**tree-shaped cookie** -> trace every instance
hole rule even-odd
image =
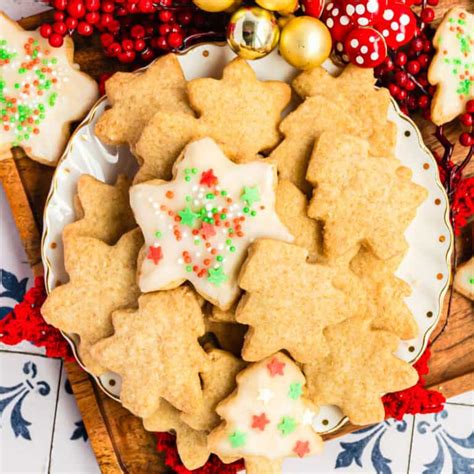
[[[474,15],[459,7],[454,7],[447,12],[437,29],[433,41],[433,45],[436,50],[428,71],[428,79],[431,84],[437,86],[436,92],[433,99],[431,109],[431,119],[436,125],[441,125],[454,119],[465,110],[466,103],[474,97]]]
[[[167,182],[157,180],[135,185],[130,190],[131,205],[138,223],[145,237],[145,247],[139,275],[139,285],[143,293],[175,287],[188,279],[204,298],[223,309],[229,308],[238,296],[237,276],[249,245],[255,238],[268,237],[290,241],[294,239],[279,219],[274,209],[275,202],[276,169],[262,160],[237,165],[227,158],[213,140],[206,138],[190,143],[174,167],[174,180]]]
[[[323,222],[324,234],[324,249],[329,258],[357,250],[362,243],[366,244],[378,258],[387,259],[405,251],[407,247],[404,232],[416,214],[416,210],[427,195],[426,189],[414,183],[409,169],[401,166],[398,160],[391,157],[376,157],[369,155],[369,145],[367,141],[344,133],[333,131],[323,133],[315,146],[307,172],[307,179],[315,188],[308,212],[310,216]]]
[[[303,395],[304,386],[307,381],[296,364],[282,353],[277,353],[259,362],[252,364],[237,375],[237,389],[217,406],[217,412],[223,419],[223,423],[210,433],[208,443],[212,452],[225,457],[244,457],[248,474],[275,473],[281,472],[281,463],[283,458],[292,456],[303,457],[319,453],[322,448],[322,441],[312,428],[315,407]]]
[[[274,240],[262,239],[255,242],[249,249],[249,255],[242,269],[239,279],[239,286],[247,292],[241,300],[237,308],[236,317],[238,322],[250,325],[242,352],[244,360],[255,361],[281,349],[286,349],[298,362],[309,362],[316,356],[323,356],[329,351],[323,335],[324,328],[352,316],[359,308],[361,302],[351,297],[355,293],[354,285],[358,284],[356,276],[346,267],[332,267],[325,265],[307,262],[308,252],[303,248]]]
[[[363,317],[355,317],[327,328],[323,333],[331,350],[326,357],[305,365],[304,370],[308,383],[309,396],[316,404],[329,404],[338,406],[352,423],[360,425],[384,421],[384,409],[381,397],[386,393],[402,390],[412,386],[418,381],[418,375],[415,369],[394,355],[400,339],[392,333],[371,328],[371,320]]]
[[[204,334],[203,317],[200,306],[192,289],[183,286],[173,290],[159,292],[141,296],[138,301],[138,310],[116,311],[113,315],[114,335],[95,344],[92,350],[94,357],[105,367],[117,373],[122,377],[121,400],[122,404],[137,416],[146,417],[152,415],[159,407],[161,397],[181,411],[190,412],[197,409],[202,401],[202,393],[199,373],[206,365],[206,356],[198,342],[198,337]]]
[[[308,185],[304,177],[315,141],[323,131],[337,129],[368,140],[370,145],[370,153],[377,156],[389,156],[393,153],[396,140],[396,125],[387,120],[387,113],[390,102],[390,95],[386,89],[375,90],[373,72],[349,65],[339,77],[334,78],[321,68],[316,68],[297,77],[293,83],[298,94],[306,100],[283,120],[279,129],[285,137],[281,144],[269,156],[277,161],[280,177],[291,181],[302,190],[308,190]]]
[[[91,345],[100,340],[111,335],[113,331],[111,314],[114,310],[135,306],[139,292],[136,282],[136,264],[138,252],[144,241],[138,228],[123,235],[116,245],[112,246],[93,238],[80,236],[68,238],[65,242],[65,267],[71,282],[53,289],[42,307],[42,314],[48,323],[70,334],[77,334],[80,339],[80,355],[89,370],[98,374],[104,370],[89,353]]]
[[[0,11],[0,151],[20,146],[30,158],[50,166],[56,164],[62,153],[69,137],[70,124],[82,118],[98,98],[98,85],[92,78],[79,71],[74,61],[74,45],[72,39],[66,37],[63,46],[51,49],[47,39],[43,38],[39,31],[26,31]]]
[[[368,249],[361,247],[360,251],[352,260],[350,264],[351,269],[360,277],[367,293],[368,303],[372,306],[371,310],[375,315],[372,326],[376,328],[384,329],[394,333],[403,339],[415,338],[418,333],[418,327],[413,315],[404,300],[411,294],[411,288],[406,282],[395,276],[395,272],[400,264],[402,255],[386,260],[379,259]]]
[[[166,179],[170,178],[172,165],[187,143],[194,139],[205,137],[210,137],[217,141],[232,160],[239,162],[252,161],[259,152],[270,150],[278,144],[280,138],[278,127],[281,117],[281,113],[290,101],[291,93],[290,87],[286,83],[275,81],[259,81],[251,67],[241,59],[235,59],[224,68],[222,79],[218,80],[210,78],[195,79],[188,84],[188,92],[190,104],[197,113],[197,118],[179,112],[173,113],[158,113],[144,130],[135,150],[142,161],[143,165],[134,182],[140,182],[159,177]]]
[[[136,227],[133,215],[129,202],[129,180],[123,175],[118,176],[115,185],[110,185],[102,182],[89,175],[81,175],[78,181],[78,192],[75,203],[78,220],[66,226],[63,232],[63,239],[67,240],[69,236],[80,236],[93,237],[103,241],[108,244],[113,244],[126,232]]]
[[[183,72],[177,58],[174,54],[169,54],[157,60],[143,72],[137,73],[129,73],[119,72],[113,75],[106,83],[106,94],[112,107],[101,116],[96,125],[95,132],[105,144],[116,145],[128,143],[133,146],[137,142],[144,127],[158,110],[167,111],[177,111],[185,113],[191,113],[186,96],[186,83]]]

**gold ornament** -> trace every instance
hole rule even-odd
[[[320,65],[328,58],[332,48],[332,42],[330,34],[326,26],[319,20],[308,16],[294,17],[286,24],[282,30],[279,48],[282,56],[288,63],[299,69],[310,69]]]
[[[280,35],[280,31],[275,16],[270,12],[258,7],[242,7],[233,14],[229,22],[227,29],[227,41],[234,52],[244,59],[258,59],[270,53],[276,47]]]
[[[290,15],[296,11],[299,7],[299,1],[297,0],[290,0],[288,3],[287,7],[282,10],[278,10],[278,13],[283,16]]]
[[[195,5],[202,10],[209,12],[222,12],[234,6],[235,0],[192,0]]]
[[[292,13],[296,8],[298,4],[298,0],[256,0],[256,3],[261,7],[268,10],[281,12]]]

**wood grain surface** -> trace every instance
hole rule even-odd
[[[65,366],[97,459],[103,473],[119,473],[166,472],[161,456],[156,453],[154,436],[143,429],[141,421],[103,393],[96,385],[91,377],[75,363],[66,363]],[[11,151],[0,149],[0,178],[11,206],[20,236],[35,274],[41,274],[40,237],[44,204],[54,169],[30,161],[19,148]],[[432,346],[432,356],[427,385],[441,391],[447,398],[474,388],[474,354],[473,345],[474,323],[471,302],[454,292],[450,319],[445,330]],[[84,71],[97,78],[102,74],[126,68],[104,57],[96,38],[85,41],[79,37],[76,42],[75,59]],[[457,239],[460,261],[466,260],[473,250],[472,222]],[[420,119],[416,120],[428,146],[436,144],[432,125]],[[22,25],[29,29],[35,28],[51,16],[47,13],[22,20]],[[461,5],[469,8],[470,0],[456,1],[442,0],[437,8],[438,17],[450,6]],[[327,439],[342,435],[355,429],[352,425],[346,425],[343,429],[326,437]],[[446,317],[447,302],[446,297],[441,321],[434,333],[435,339]],[[454,125],[449,128],[449,135],[454,136],[458,131]],[[462,149],[457,149],[455,156],[458,160],[462,158]],[[467,174],[474,174],[474,164],[470,164]]]

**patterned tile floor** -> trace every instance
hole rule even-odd
[[[99,472],[86,432],[60,360],[47,359],[40,350],[27,343],[12,348],[0,344],[0,473],[95,473]],[[435,415],[407,416],[401,423],[391,420],[326,443],[323,455],[316,459],[289,460],[284,463],[285,473],[315,473],[350,472],[383,474],[396,473],[414,473],[435,474],[448,473],[463,474],[474,473],[474,391],[449,400],[444,411]],[[3,191],[0,187],[0,318],[4,317],[16,302],[21,300],[25,291],[33,281]],[[39,0],[0,0],[0,8],[16,18],[36,13],[46,6]]]

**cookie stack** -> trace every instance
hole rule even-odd
[[[311,426],[319,405],[337,405],[354,424],[375,423],[385,418],[381,395],[413,386],[418,379],[414,368],[393,355],[401,339],[415,338],[418,328],[404,301],[411,288],[394,274],[408,248],[404,234],[426,194],[395,157],[396,125],[386,119],[390,101],[388,91],[375,89],[372,71],[349,65],[337,78],[320,68],[301,73],[291,84],[302,102],[282,121],[282,112],[291,100],[291,86],[279,81],[259,81],[246,61],[235,59],[225,67],[222,79],[203,78],[186,82],[176,56],[166,55],[140,74],[117,73],[105,85],[111,106],[96,123],[96,135],[107,145],[129,144],[140,166],[132,184],[122,176],[111,186],[86,175],[80,177],[76,202],[77,221],[67,226],[63,234],[65,265],[71,281],[52,291],[42,309],[46,321],[79,338],[79,355],[90,372],[99,375],[108,369],[122,376],[121,403],[143,420],[147,431],[175,431],[180,458],[189,470],[202,466],[213,452],[226,463],[244,457],[248,473],[280,472],[282,458],[319,453],[322,442]]]

